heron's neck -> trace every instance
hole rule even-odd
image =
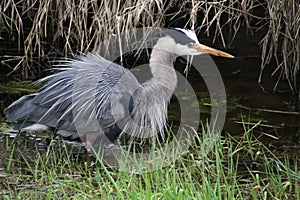
[[[155,45],[152,51],[150,61],[150,68],[153,76],[149,81],[149,83],[159,84],[172,92],[172,94],[175,89],[177,84],[177,79],[176,72],[174,68],[174,61],[176,57],[176,55],[164,49],[159,48],[159,45]]]

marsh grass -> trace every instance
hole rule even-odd
[[[28,0],[24,1],[19,0],[15,1],[8,0],[0,1],[0,23],[2,32],[12,34],[16,33],[18,48],[23,51],[20,56],[14,58],[17,62],[13,69],[16,70],[22,68],[24,73],[34,69],[32,65],[36,65],[34,61],[36,57],[40,59],[47,57],[73,57],[81,53],[86,53],[90,51],[98,51],[105,39],[108,43],[123,32],[127,37],[131,37],[133,29],[143,27],[165,27],[176,26],[194,29],[197,31],[205,31],[207,35],[212,34],[221,36],[224,46],[232,39],[244,20],[248,25],[251,17],[251,9],[255,8],[253,0],[248,0],[241,2],[237,0],[233,1],[189,1],[185,0],[177,1],[173,0],[165,2],[158,0],[152,0],[142,1],[138,0],[130,1],[75,1],[71,0],[59,1],[55,0],[43,1]],[[226,38],[223,34],[223,27],[232,27],[232,36]],[[165,23],[167,19],[169,24]]]
[[[278,75],[278,80],[274,85],[274,92],[282,79],[287,79],[289,85],[294,96],[298,96],[298,74],[300,62],[299,51],[299,31],[300,15],[298,2],[294,0],[284,2],[280,0],[270,0],[264,1],[250,0],[216,1],[182,0],[178,1],[172,0],[168,1],[152,0],[142,1],[138,0],[130,1],[74,1],[70,0],[60,1],[55,0],[43,1],[32,0],[22,1],[5,0],[0,2],[0,30],[3,34],[1,38],[7,40],[11,34],[15,36],[20,55],[16,56],[7,55],[8,59],[2,59],[1,63],[8,66],[12,65],[12,71],[21,70],[23,77],[34,76],[34,72],[41,69],[40,62],[52,59],[66,57],[70,58],[82,53],[86,53],[90,51],[97,51],[107,45],[103,43],[104,39],[108,43],[116,38],[120,33],[124,33],[125,37],[132,38],[132,29],[146,27],[181,27],[194,29],[199,33],[205,34],[221,41],[224,46],[230,46],[241,27],[247,27],[250,32],[265,30],[265,36],[261,41],[262,53],[261,73],[258,83],[262,83],[262,77],[264,70],[273,59],[277,65],[272,75]]]
[[[8,31],[17,31],[18,45],[19,49],[23,49],[23,57],[18,57],[19,61],[13,70],[15,70],[21,67],[27,67],[21,64],[31,62],[34,56],[43,57],[49,55],[72,57],[81,53],[86,53],[89,51],[97,51],[103,40],[108,40],[125,31],[140,27],[159,27],[163,25],[165,13],[175,1],[171,0],[167,4],[157,0],[143,1],[137,0],[133,1],[75,1],[71,0],[61,1],[54,0],[44,1],[26,0],[28,1],[17,1],[5,0],[0,2],[0,19],[1,29],[5,29]]]
[[[262,40],[262,68],[260,77],[259,82],[261,82],[262,74],[265,67],[270,63],[271,59],[275,58],[277,66],[274,71],[272,75],[278,76],[278,80],[274,87],[274,91],[275,91],[280,81],[284,78],[286,78],[291,90],[294,95],[298,95],[299,91],[298,78],[300,62],[300,53],[299,55],[300,47],[299,43],[300,41],[299,29],[300,23],[300,11],[299,2],[294,0],[289,1],[271,0],[266,1],[266,6],[269,17],[268,30],[265,36]]]
[[[97,159],[82,156],[83,152],[78,147],[59,140],[53,140],[42,150],[37,146],[34,154],[28,154],[18,142],[13,143],[7,139],[7,166],[5,170],[1,170],[1,191],[3,199],[34,199],[38,198],[45,199],[130,199],[298,199],[300,194],[299,185],[299,157],[293,158],[286,156],[278,156],[260,142],[252,133],[252,129],[246,125],[243,137],[219,136],[215,144],[208,153],[202,153],[202,147],[209,136],[209,131],[204,127],[201,134],[195,136],[195,140],[188,150],[170,164],[160,169],[139,174],[107,168]],[[173,155],[165,155],[169,157]]]

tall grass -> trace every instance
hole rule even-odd
[[[279,81],[286,77],[287,80],[293,95],[299,95],[299,83],[298,79],[299,75],[300,57],[300,36],[299,32],[300,20],[300,12],[299,1],[292,0],[288,1],[273,0],[269,0],[265,2],[267,3],[266,8],[269,17],[268,22],[268,30],[265,36],[262,41],[262,68],[260,78],[260,83],[263,71],[272,58],[275,58],[277,65],[272,75],[278,75],[278,80],[274,87],[274,92],[278,85]]]
[[[152,0],[142,1],[138,0],[130,1],[82,1],[67,0],[63,1],[53,0],[36,1],[34,0],[20,1],[5,0],[0,2],[0,19],[1,29],[6,29],[10,31],[16,30],[18,34],[18,40],[19,48],[23,47],[23,54],[18,65],[13,69],[15,70],[21,67],[22,62],[31,60],[34,55],[41,57],[48,55],[71,56],[77,55],[79,52],[84,53],[98,49],[103,40],[111,37],[115,37],[118,33],[138,27],[148,26],[155,27],[163,26],[164,22],[165,13],[172,4],[177,1],[172,0],[167,3],[159,0]]]
[[[109,40],[115,37],[122,32],[126,32],[139,27],[163,27],[176,26],[192,28],[201,31],[205,30],[208,35],[213,30],[209,29],[215,24],[215,34],[220,34],[225,46],[226,43],[222,30],[225,25],[233,26],[234,33],[238,30],[243,19],[248,23],[249,19],[249,14],[253,4],[252,0],[248,0],[241,2],[237,0],[233,1],[190,1],[184,0],[178,1],[172,0],[168,1],[152,0],[143,1],[139,0],[129,1],[82,1],[66,0],[62,1],[54,0],[41,1],[29,0],[24,1],[20,0],[5,0],[0,2],[0,30],[7,32],[16,32],[19,49],[23,51],[20,57],[16,57],[19,61],[13,70],[23,68],[24,73],[28,70],[32,70],[32,61],[35,56],[39,58],[50,56],[60,56],[72,57],[80,53],[85,53],[89,51],[97,51],[103,40]],[[223,21],[225,15],[227,16],[227,20]],[[200,14],[202,16],[200,22],[199,19]],[[168,18],[168,24],[165,23]]]
[[[9,148],[4,152],[11,161],[8,168],[0,170],[2,181],[0,185],[3,199],[34,199],[38,198],[47,199],[131,199],[294,199],[299,198],[299,158],[277,157],[252,134],[251,127],[245,126],[245,133],[243,137],[219,136],[209,153],[202,154],[202,147],[210,137],[208,127],[203,127],[201,135],[196,135],[195,140],[184,154],[165,167],[152,171],[139,174],[115,170],[107,168],[98,160],[88,157],[78,159],[79,152],[77,147],[61,141],[53,141],[43,150],[36,149],[36,154],[27,154],[22,143],[10,143],[11,140],[6,141]],[[173,155],[166,155],[167,158]]]
[[[224,46],[229,46],[231,42],[235,39],[237,33],[244,24],[251,30],[251,23],[253,19],[260,20],[264,19],[260,16],[256,16],[253,12],[256,8],[262,6],[258,1],[252,0],[247,0],[241,1],[237,0],[229,1],[225,0],[221,1],[214,0],[212,1],[197,1],[197,3],[194,3],[192,10],[192,14],[198,14],[199,18],[191,17],[191,20],[198,19],[194,21],[190,21],[192,25],[196,24],[197,29],[201,32],[205,32],[208,36],[214,34],[214,39],[220,38]]]

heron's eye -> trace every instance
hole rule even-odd
[[[192,48],[194,44],[195,43],[187,43],[186,46],[190,48]]]

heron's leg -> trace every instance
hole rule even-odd
[[[88,133],[86,136],[86,147],[88,152],[92,152],[91,151],[93,147],[93,145],[98,138],[99,137],[99,133],[97,132],[91,132],[93,133]]]

